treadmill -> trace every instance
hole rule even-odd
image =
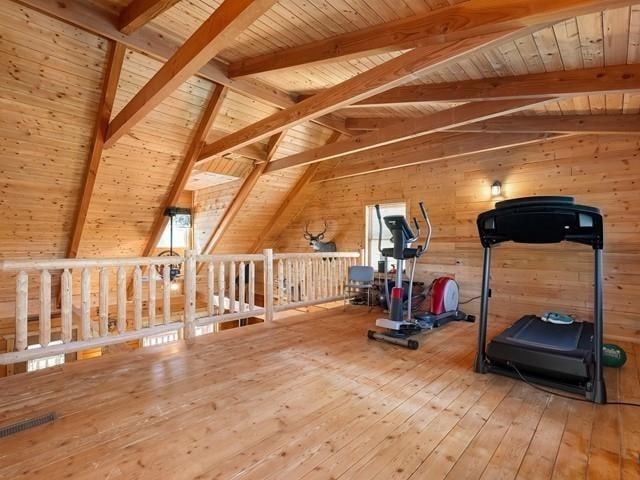
[[[555,196],[541,196],[520,198],[498,202],[493,210],[482,213],[477,218],[478,231],[484,250],[480,317],[475,371],[479,373],[493,372],[562,390],[584,395],[586,399],[602,404],[606,403],[606,392],[602,369],[603,323],[603,275],[602,264],[603,242],[603,218],[598,208],[574,204],[573,197]],[[565,241],[591,246],[594,252],[594,322],[577,322],[567,325],[549,324],[536,315],[525,315],[486,345],[486,338],[490,285],[491,249],[506,241],[535,244],[547,244]]]

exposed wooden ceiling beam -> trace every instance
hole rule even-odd
[[[323,61],[349,57],[360,57],[384,51],[394,51],[461,40],[473,36],[557,21],[583,14],[633,4],[633,1],[583,0],[472,0],[454,6],[370,27],[356,31],[232,63],[229,67],[229,75],[235,77]]]
[[[620,114],[618,115],[565,115],[515,116],[499,117],[448,129],[448,131],[463,132],[510,133],[542,133],[546,132],[561,133],[606,134],[640,134],[640,116],[631,114]],[[353,130],[369,131],[383,129],[405,118],[389,117],[387,118],[348,118],[346,123],[349,128]]]
[[[554,134],[526,133],[509,133],[493,135],[487,135],[479,133],[437,133],[420,148],[398,156],[382,156],[373,159],[362,156],[359,160],[348,157],[343,158],[341,162],[331,169],[320,172],[313,178],[311,182],[319,182],[360,175],[446,159],[451,159],[463,156],[535,143],[559,136]]]
[[[144,53],[165,63],[181,46],[150,26],[143,26],[128,36],[118,30],[119,17],[112,12],[81,0],[52,1],[48,0],[13,0],[17,3],[99,36],[119,42],[131,49]],[[201,67],[197,73],[201,77],[225,86],[231,90],[256,99],[278,108],[288,108],[297,102],[288,94],[254,79],[229,79],[226,65],[213,59]],[[316,123],[351,136],[351,134],[344,126],[344,120],[332,115],[325,115],[312,120]]]
[[[395,123],[382,130],[369,132],[331,145],[327,145],[283,158],[273,162],[266,168],[268,172],[321,161],[346,155],[350,153],[367,150],[380,146],[390,144],[459,126],[511,113],[528,108],[534,104],[549,101],[549,99],[521,99],[519,100],[502,100],[470,103],[439,112],[421,118],[408,118]]]
[[[297,201],[301,193],[316,174],[320,165],[319,163],[309,166],[298,180],[294,186],[289,192],[274,214],[257,237],[250,251],[253,253],[260,251],[268,237],[271,235],[280,220],[288,209],[298,202]],[[334,132],[330,137],[326,143],[328,144],[335,143],[341,136],[338,132]]]
[[[193,169],[201,148],[215,118],[219,111],[225,96],[226,88],[218,84],[213,91],[209,100],[202,114],[199,122],[194,132],[185,156],[182,161],[175,180],[165,201],[157,215],[151,230],[151,234],[143,251],[142,256],[149,256],[155,248],[167,224],[168,217],[164,215],[165,209],[169,207],[175,206],[179,198],[185,187]]]
[[[242,208],[251,192],[264,172],[266,167],[274,156],[281,141],[284,135],[283,131],[272,136],[269,141],[266,161],[255,165],[250,173],[245,179],[231,202],[225,211],[222,217],[214,229],[201,254],[209,254],[215,247]]]
[[[339,108],[359,101],[407,81],[411,76],[441,67],[464,56],[490,46],[494,46],[519,32],[509,31],[487,35],[483,35],[443,45],[414,49],[347,80],[318,94],[306,99],[294,106],[265,118],[203,148],[201,160],[229,152]]]
[[[424,85],[400,86],[370,97],[351,106],[356,107],[370,106],[375,107],[425,102],[460,102],[518,98],[533,98],[543,96],[574,96],[601,93],[621,93],[640,90],[640,64],[591,68],[587,69],[541,73],[518,76],[482,79]]]
[[[105,148],[112,146],[138,122],[156,107],[191,76],[198,72],[201,67],[209,62],[217,53],[230,45],[236,37],[272,6],[276,0],[225,0],[203,24],[198,28],[160,69],[135,95],[110,123],[106,141]]]
[[[119,16],[119,28],[122,33],[129,34],[151,21],[154,18],[180,1],[181,0],[132,0],[121,12]]]
[[[91,201],[102,156],[103,149],[116,92],[126,50],[125,46],[116,42],[110,42],[110,50],[107,57],[106,68],[97,113],[93,139],[89,153],[89,157],[86,169],[84,183],[74,223],[70,242],[67,249],[66,258],[73,258],[77,257]]]

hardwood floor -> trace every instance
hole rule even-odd
[[[0,439],[0,478],[93,479],[408,479],[517,479],[639,478],[640,411],[634,407],[590,405],[543,393],[517,381],[497,376],[474,374],[471,368],[475,342],[475,324],[455,323],[427,336],[420,350],[412,351],[367,340],[365,333],[378,314],[359,307],[325,310],[197,338],[194,345],[179,344],[141,349],[0,380],[0,426],[53,410],[59,418],[53,423]],[[628,363],[620,370],[606,369],[610,399],[640,402],[638,367],[640,348],[627,343]]]

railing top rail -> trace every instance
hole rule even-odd
[[[312,253],[278,253],[273,255],[274,259],[278,260],[282,259],[293,258],[356,258],[360,257],[360,252],[314,252]]]
[[[182,263],[184,259],[178,256],[161,256],[159,257],[131,257],[111,258],[89,259],[65,259],[43,260],[38,259],[12,260],[4,260],[0,261],[0,271],[6,271],[51,270],[106,267],[146,265],[164,265]]]
[[[50,270],[130,266],[164,265],[182,263],[185,258],[178,256],[162,256],[158,257],[129,257],[62,259],[12,259],[0,260],[0,271],[7,272],[13,271]],[[316,252],[312,253],[278,253],[273,256],[275,260],[298,258],[356,258],[360,256],[360,252]],[[196,262],[264,261],[265,257],[263,254],[224,254],[220,255],[195,255]]]
[[[263,254],[223,254],[219,255],[195,255],[196,262],[227,262],[232,261],[237,262],[246,261],[264,261],[265,257]]]

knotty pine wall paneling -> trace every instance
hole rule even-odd
[[[482,252],[475,223],[478,214],[493,207],[495,199],[490,197],[490,186],[495,179],[503,183],[503,198],[537,195],[572,195],[577,202],[600,207],[605,217],[605,316],[607,337],[640,341],[640,166],[640,138],[632,136],[597,136],[593,135],[546,141],[538,144],[447,161],[440,161],[326,182],[312,183],[308,188],[306,205],[289,219],[289,224],[269,243],[280,251],[310,251],[301,234],[307,220],[320,225],[325,217],[330,226],[325,239],[336,241],[340,250],[356,250],[364,247],[364,214],[366,205],[405,200],[410,214],[419,216],[418,202],[423,200],[428,209],[433,226],[433,238],[428,252],[419,261],[416,279],[427,282],[440,275],[450,275],[459,282],[463,300],[480,294]],[[572,244],[532,246],[506,244],[495,249],[493,256],[491,313],[493,318],[511,322],[523,314],[557,310],[591,319],[593,270],[593,254],[591,250]],[[479,305],[477,301],[464,306],[465,310],[478,315]]]

